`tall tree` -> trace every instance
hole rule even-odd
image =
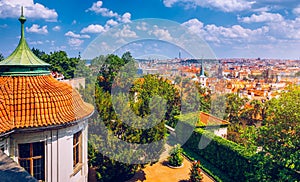
[[[31,50],[38,58],[43,59],[43,55],[47,54],[45,52],[33,47]]]
[[[4,60],[4,55],[3,57],[2,53],[0,53],[0,61]]]
[[[125,158],[129,161],[138,157],[133,151],[140,150],[134,146],[129,147],[122,144],[114,145],[115,141],[120,140],[130,143],[139,144],[151,144],[151,148],[141,152],[142,158],[148,158],[158,160],[160,153],[164,150],[163,145],[165,141],[166,129],[164,125],[166,119],[172,118],[173,106],[176,101],[176,90],[171,83],[154,75],[148,75],[134,81],[134,76],[135,70],[130,68],[134,67],[134,63],[130,53],[125,53],[121,58],[115,55],[109,55],[105,57],[100,57],[91,62],[94,64],[101,64],[99,68],[100,69],[95,91],[95,102],[99,117],[90,125],[90,133],[103,133],[101,136],[93,134],[90,141],[96,152],[90,152],[96,167],[97,173],[100,181],[117,181],[124,180],[124,176],[129,176],[144,165],[125,163],[121,163],[116,159]],[[122,152],[122,156],[112,153],[109,154],[100,152],[100,149],[108,146]],[[146,121],[150,123],[155,123],[154,127],[146,128],[140,128]],[[107,131],[98,131],[100,122],[106,125]],[[112,136],[112,140],[105,140],[106,136]],[[167,106],[164,108],[165,105],[159,102],[165,100]],[[154,99],[155,95],[159,96],[158,100]],[[114,158],[110,158],[109,155],[114,155]],[[163,114],[161,111],[167,111]]]
[[[271,156],[271,158],[281,165],[299,171],[300,169],[300,104],[300,86],[294,86],[289,88],[287,92],[282,94],[279,99],[273,99],[269,101],[268,106],[267,113],[267,117],[265,126],[261,127],[259,132],[258,143],[262,146],[264,151],[268,152]]]
[[[248,100],[247,98],[241,98],[236,94],[227,94],[226,97],[226,107],[225,111],[227,114],[228,115],[224,118],[226,119],[230,120],[228,121],[234,124],[237,123],[241,122],[240,121],[239,115],[242,109],[242,108]]]

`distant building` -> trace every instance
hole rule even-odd
[[[24,24],[26,20],[22,13],[19,19],[21,23],[21,36],[19,44],[13,53],[7,58],[0,63],[0,149],[21,167],[23,167],[27,172],[40,181],[55,181],[59,182],[80,181],[87,181],[88,170],[87,159],[87,154],[88,120],[94,110],[93,106],[84,102],[77,91],[67,84],[59,81],[53,77],[48,69],[50,65],[37,58],[31,51],[27,44],[24,34]],[[3,169],[0,167],[0,173],[3,174]],[[13,177],[10,181],[15,181]],[[4,178],[9,178],[9,175]]]
[[[227,129],[230,124],[230,122],[226,121],[214,116],[207,113],[201,112],[200,113],[198,125],[197,127],[203,127],[203,128],[212,132],[216,135],[225,138],[227,138]]]

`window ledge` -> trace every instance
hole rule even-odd
[[[71,177],[76,175],[82,168],[83,164],[82,163],[78,163],[73,169],[73,173],[69,176]]]

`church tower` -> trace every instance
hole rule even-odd
[[[205,87],[206,85],[207,77],[205,75],[204,71],[203,60],[201,60],[201,67],[200,71],[199,82],[202,87]]]

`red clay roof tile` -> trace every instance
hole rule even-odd
[[[50,75],[45,76],[32,76],[0,77],[0,134],[11,130],[15,128],[20,128],[37,127],[55,125],[66,124],[85,117],[89,115],[93,112],[93,106],[84,102],[81,98],[78,92],[69,85],[58,81]]]

